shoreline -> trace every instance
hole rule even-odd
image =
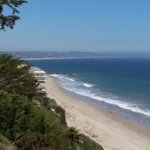
[[[134,121],[129,120],[121,118],[120,116],[116,114],[103,109],[98,107],[94,104],[84,101],[81,99],[76,98],[64,92],[59,85],[56,80],[52,77],[48,77],[48,79],[44,85],[45,87],[45,91],[47,92],[48,96],[49,97],[55,99],[58,104],[59,105],[66,110],[66,119],[68,126],[73,126],[77,127],[80,131],[82,133],[88,136],[95,141],[104,147],[105,150],[149,150],[150,144],[150,131],[137,123]]]

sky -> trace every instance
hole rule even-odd
[[[51,50],[60,51],[91,51],[112,53],[117,52],[132,52],[134,53],[141,52],[145,53],[150,52],[150,0],[43,0],[28,0],[28,4],[26,4],[20,8],[20,14],[21,20],[18,21],[13,31],[8,29],[6,32],[0,31],[0,51],[7,50],[12,51],[16,50],[25,51],[53,51]]]

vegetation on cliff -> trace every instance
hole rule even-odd
[[[87,137],[82,134],[79,134],[77,129],[72,127],[71,128],[67,127],[65,116],[65,110],[58,106],[54,100],[47,97],[46,94],[39,85],[40,84],[36,79],[32,73],[30,73],[30,65],[21,65],[25,62],[19,59],[15,59],[11,56],[7,55],[0,55],[0,149],[3,150],[39,150],[103,150],[103,148]]]

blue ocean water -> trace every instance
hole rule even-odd
[[[100,107],[102,107],[110,111],[117,113],[122,117],[135,120],[139,123],[143,125],[150,130],[150,59],[134,58],[135,59],[127,58],[100,58],[98,59],[68,59],[46,60],[32,60],[28,62],[48,72],[52,76],[56,78],[64,90],[71,93],[75,96],[82,98],[83,100],[87,100],[94,103]]]

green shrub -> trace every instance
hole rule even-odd
[[[59,106],[57,104],[55,100],[53,99],[47,98],[45,97],[42,102],[45,107],[50,110],[53,109],[56,111],[58,120],[59,120],[61,124],[66,125],[67,125],[66,121],[66,117],[65,110]]]
[[[80,150],[104,150],[103,147],[98,144],[89,138],[83,135],[82,134],[82,139],[83,143],[81,144],[79,144],[79,146]]]
[[[16,150],[16,148],[12,145],[11,144],[11,143],[7,138],[0,134],[0,150]]]

